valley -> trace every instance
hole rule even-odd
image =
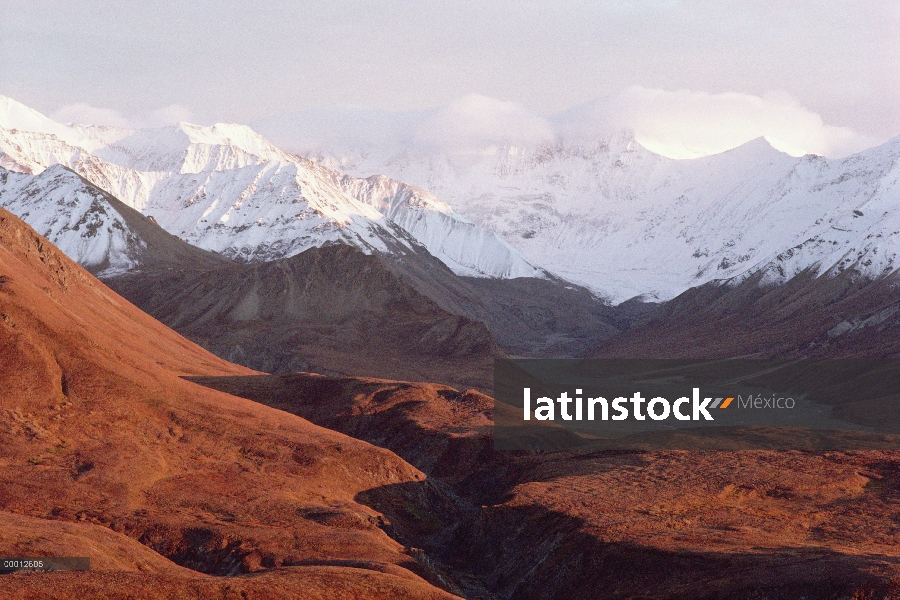
[[[898,540],[900,457],[896,451],[498,451],[494,447],[493,361],[498,358],[896,358],[900,348],[895,252],[898,163],[897,139],[841,160],[786,156],[759,140],[720,155],[680,162],[655,155],[622,132],[582,145],[507,149],[463,165],[442,157],[425,160],[411,147],[387,157],[285,152],[245,125],[186,125],[140,130],[63,125],[0,97],[0,465],[0,554],[91,555],[92,571],[0,575],[0,596],[42,598],[50,584],[55,598],[109,597],[342,598],[892,598],[900,596]]]

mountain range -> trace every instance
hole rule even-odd
[[[762,282],[785,282],[803,271],[832,275],[849,269],[874,279],[896,270],[900,216],[894,209],[900,194],[900,137],[839,160],[812,155],[794,157],[776,150],[762,137],[718,155],[686,160],[669,159],[645,149],[627,129],[588,136],[561,124],[554,138],[519,141],[500,137],[436,146],[420,131],[422,116],[334,109],[327,120],[313,110],[260,121],[255,127],[287,147],[319,163],[359,176],[381,173],[428,189],[473,222],[496,233],[530,261],[561,277],[579,284],[616,303],[637,296],[653,301],[669,300],[688,289],[712,282],[738,282],[762,272]],[[343,122],[353,124],[355,135],[328,137],[322,129]],[[366,140],[366,132],[386,130],[390,124],[403,134],[381,137],[379,145]]]
[[[402,135],[383,148],[320,144],[303,157],[283,151],[246,126],[218,124],[208,128],[184,123],[166,128],[132,131],[102,127],[59,124],[5,97],[0,102],[0,164],[11,171],[38,174],[51,165],[62,164],[193,245],[245,262],[287,257],[327,243],[344,242],[369,253],[402,254],[420,244],[457,274],[492,278],[557,277],[583,286],[614,304],[637,296],[650,301],[668,300],[690,288],[712,282],[738,282],[761,272],[761,282],[784,282],[803,272],[832,275],[849,270],[874,279],[896,270],[900,217],[891,208],[900,194],[900,137],[838,161],[815,156],[792,157],[776,150],[761,138],[719,155],[689,160],[668,159],[643,148],[627,130],[585,140],[580,138],[440,151]],[[4,205],[23,215],[67,251],[69,242],[50,229],[50,220],[75,227],[85,214],[76,207],[63,218],[57,204],[51,217],[7,200]],[[116,230],[108,243],[114,256],[102,258],[97,240],[70,250],[85,265],[108,262],[111,269],[127,269],[128,259],[121,255],[123,230]],[[304,113],[258,124],[262,129],[303,130]],[[25,180],[9,183],[18,197]]]
[[[490,439],[495,412],[490,397],[437,384],[307,374],[265,375],[226,362],[174,333],[118,296],[12,214],[0,208],[0,347],[6,368],[0,374],[3,425],[0,429],[0,546],[7,555],[91,557],[90,572],[9,573],[0,578],[0,595],[20,598],[297,598],[531,598],[614,597],[787,598],[893,597],[898,587],[896,512],[897,462],[893,452],[495,452]]]
[[[760,138],[723,154],[689,160],[671,160],[644,149],[627,130],[598,138],[439,152],[403,135],[393,140],[394,147],[311,151],[304,157],[282,151],[245,125],[184,125],[138,131],[57,123],[5,97],[0,107],[0,202],[138,305],[221,356],[267,372],[297,370],[435,380],[489,390],[489,361],[500,353],[522,356],[633,355],[659,345],[659,331],[679,331],[688,325],[677,308],[706,297],[743,315],[751,299],[772,298],[765,290],[792,282],[822,318],[803,340],[834,348],[835,336],[827,334],[842,323],[866,323],[889,305],[838,311],[839,302],[816,308],[843,286],[828,281],[873,282],[889,304],[900,233],[900,214],[892,208],[900,196],[900,138],[840,160],[787,156]],[[413,364],[422,347],[400,339],[436,340],[440,367],[426,372],[396,366]],[[751,343],[740,354],[780,355],[806,351],[799,344]],[[657,302],[679,297],[645,326],[620,335],[653,312]],[[349,314],[328,299],[338,296],[365,300]],[[473,351],[467,370],[448,357],[465,355],[452,339]],[[288,277],[264,292],[243,282]],[[301,114],[276,122],[287,132],[303,123]],[[752,309],[776,326],[780,322],[764,303]],[[419,298],[399,309],[375,298]],[[326,250],[333,243],[353,247],[361,256]],[[401,320],[414,328],[399,337],[388,333]],[[366,366],[353,356],[382,357]],[[291,295],[298,286],[321,293]],[[449,323],[466,323],[466,335]],[[345,318],[361,319],[351,328]]]
[[[458,274],[494,277],[544,276],[543,272],[490,232],[473,225],[427,191],[379,176],[362,181],[282,151],[246,126],[219,124],[208,128],[184,123],[169,127],[135,131],[102,127],[61,125],[8,98],[0,97],[0,168],[35,175],[54,165],[64,165],[103,191],[153,219],[167,230],[192,244],[245,262],[284,258],[327,243],[342,242],[367,252],[387,252],[423,245]],[[66,221],[73,227],[84,217],[74,205],[69,212],[55,205],[52,215],[37,215],[37,207],[27,208],[31,222]],[[73,246],[71,255],[87,266],[97,264],[124,265],[128,262],[116,253],[121,249],[109,240],[110,256],[80,255]],[[95,229],[103,237],[111,225]],[[54,231],[40,229],[55,240]],[[71,251],[60,238],[61,248]]]
[[[218,354],[250,367],[270,371],[309,370],[435,380],[485,389],[490,385],[490,360],[501,351],[517,355],[577,356],[646,311],[639,307],[613,308],[589,291],[531,265],[495,235],[460,218],[448,206],[424,190],[379,175],[359,180],[280,151],[244,126],[195,127],[187,125],[137,132],[55,124],[38,113],[7,100],[5,106],[5,127],[0,184],[0,205],[19,215],[108,284],[147,311]],[[420,370],[423,343],[402,340],[430,340],[426,354],[447,358],[436,370]],[[444,347],[451,339],[465,341],[467,368],[456,363],[461,351]],[[342,214],[310,212],[307,197]],[[271,275],[284,284],[246,287],[247,278],[265,282]],[[238,309],[240,295],[245,293],[254,310]],[[334,244],[355,249],[350,253],[327,250]],[[394,331],[402,321],[412,328],[399,335]],[[276,177],[261,185],[260,172]],[[278,174],[291,173],[275,187]],[[248,223],[248,214],[265,216]],[[196,301],[215,297],[229,302]],[[349,305],[335,300],[353,297]],[[308,277],[317,272],[315,286]]]
[[[0,549],[6,556],[92,556],[91,572],[19,573],[0,576],[0,595],[7,597],[309,598],[892,598],[900,588],[897,518],[900,465],[895,451],[600,452],[587,448],[539,453],[494,451],[493,424],[505,408],[491,402],[491,363],[495,357],[886,357],[900,354],[900,305],[894,268],[897,139],[840,161],[780,154],[760,140],[705,160],[675,161],[651,154],[624,131],[587,142],[551,142],[446,156],[416,147],[390,155],[289,155],[246,127],[186,125],[141,132],[58,124],[12,101],[0,99],[0,423]],[[366,173],[366,162],[384,166],[385,175]]]

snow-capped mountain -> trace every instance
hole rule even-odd
[[[401,253],[421,244],[458,274],[497,277],[542,276],[546,270],[617,302],[636,296],[665,301],[689,288],[713,281],[739,281],[761,271],[765,282],[784,281],[807,269],[819,274],[852,271],[874,278],[895,270],[900,250],[900,137],[838,161],[815,156],[790,157],[758,139],[722,154],[691,160],[668,159],[643,148],[627,130],[600,136],[443,148],[417,140],[409,114],[390,143],[363,147],[322,145],[301,157],[285,152],[248,127],[237,125],[196,126],[187,124],[142,131],[62,125],[8,99],[0,98],[0,166],[19,173],[41,174],[47,166],[62,164],[190,243],[244,261],[279,259],[328,242],[345,242],[369,252]],[[49,217],[35,225],[45,233]],[[87,244],[71,251],[86,252]]]
[[[247,126],[220,124],[208,127],[185,124],[151,130],[121,130],[116,128],[61,125],[12,100],[0,96],[0,168],[36,176],[52,165],[63,165],[145,215],[153,217],[164,229],[199,247],[244,261],[267,260],[294,255],[308,248],[336,241],[351,244],[367,252],[402,252],[423,245],[458,274],[493,277],[544,276],[544,272],[521,257],[519,253],[492,233],[477,227],[426,191],[389,180],[360,181],[280,150]],[[94,258],[77,254],[83,246],[67,244],[51,236],[52,241],[81,261]],[[17,212],[36,213],[23,205]],[[30,223],[40,229],[45,222]]]
[[[564,278],[586,286],[616,302],[636,296],[666,301],[691,287],[714,281],[741,281],[750,274],[765,271],[764,281],[783,281],[808,268],[820,274],[850,269],[873,278],[894,270],[900,259],[900,137],[841,160],[813,156],[793,157],[773,149],[762,137],[719,155],[680,161],[659,156],[641,146],[630,132],[620,131],[589,139],[559,139],[531,144],[500,143],[451,151],[421,143],[411,135],[388,147],[323,145],[304,154],[311,159],[361,177],[377,172],[427,188],[476,224],[497,233],[531,261]],[[286,127],[289,122],[284,116],[277,122]]]
[[[55,165],[36,175],[19,173],[0,168],[0,206],[19,216],[58,247],[65,248],[68,255],[77,256],[80,263],[93,271],[111,275],[134,268],[140,264],[140,255],[146,244],[113,205],[114,200],[67,168]]]

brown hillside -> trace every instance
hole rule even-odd
[[[455,507],[433,503],[426,514],[403,508],[427,492],[420,483],[398,484],[366,495],[400,524],[405,543],[423,548],[459,580],[473,580],[499,599],[631,598],[702,599],[900,599],[900,502],[900,452],[586,452],[494,452],[485,422],[492,412],[483,397],[434,385],[298,374],[294,375],[195,378],[198,382],[276,406],[393,450],[432,476],[451,485],[460,499]]]
[[[182,375],[237,375],[253,373],[213,356],[136,309],[76,265],[10,213],[0,210],[0,475],[0,554],[91,555],[96,570],[86,573],[24,574],[0,576],[0,597],[67,598],[176,597],[448,597],[423,578],[437,578],[382,530],[388,526],[381,514],[355,500],[360,494],[386,486],[423,481],[425,475],[391,452],[314,425],[298,417],[184,381]]]
[[[475,390],[460,392],[447,386],[429,383],[413,383],[370,378],[331,377],[305,373],[268,376],[264,375],[236,377],[191,377],[192,381],[298,415],[315,423],[392,450],[428,474],[453,482],[483,467],[493,456],[493,399]]]

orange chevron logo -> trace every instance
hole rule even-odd
[[[723,409],[727,408],[734,399],[732,396],[727,398],[716,398],[710,408],[718,408]]]

